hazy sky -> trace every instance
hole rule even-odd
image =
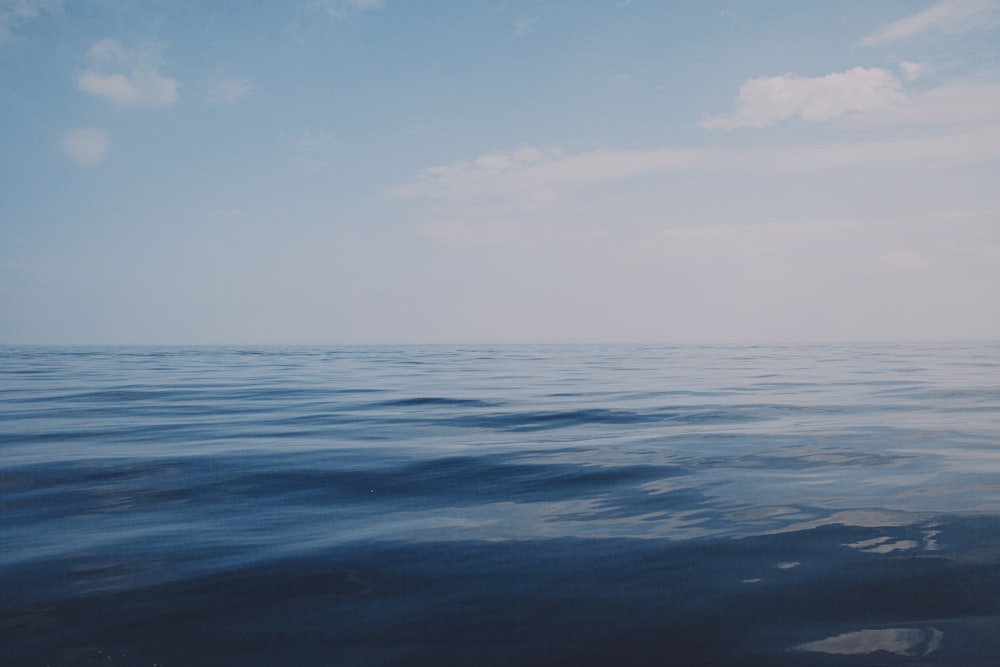
[[[314,0],[262,2],[154,0],[0,0],[0,343],[297,343],[666,341],[670,342],[1000,339],[1000,0],[677,1],[649,0]]]

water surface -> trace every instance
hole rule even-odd
[[[265,665],[271,664],[806,665],[845,664],[996,665],[1000,640],[1000,344],[931,345],[717,346],[465,346],[305,348],[0,348],[0,664]]]

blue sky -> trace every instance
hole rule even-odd
[[[1000,339],[1000,4],[999,0],[772,2],[613,0],[311,0],[255,3],[97,0],[0,0],[0,343],[163,344],[517,342],[743,342]]]

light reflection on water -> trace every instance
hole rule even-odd
[[[926,657],[940,648],[944,636],[941,631],[933,628],[928,629],[912,628],[892,628],[890,629],[869,629],[850,632],[797,646],[796,650],[841,655],[850,655],[867,654],[883,651],[897,655]]]

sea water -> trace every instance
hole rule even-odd
[[[1000,344],[736,346],[467,346],[192,348],[0,348],[0,665],[1000,665]]]

